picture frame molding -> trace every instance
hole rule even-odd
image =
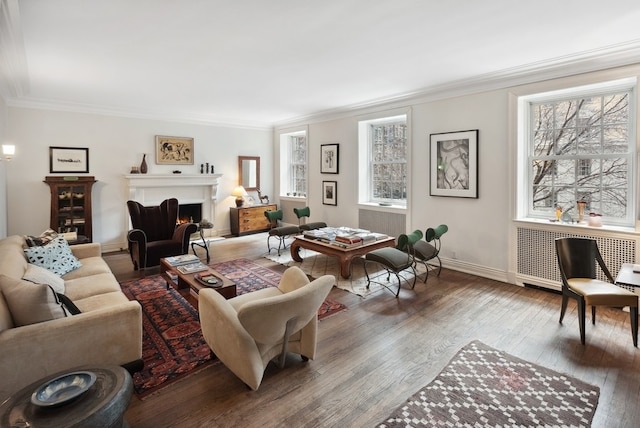
[[[320,168],[320,172],[323,174],[339,174],[339,143],[330,143],[321,145]],[[336,156],[335,157],[335,161],[334,163],[332,157]]]
[[[325,205],[330,205],[337,206],[337,181],[322,181],[322,203]],[[329,195],[329,189],[332,192]]]
[[[89,148],[54,146],[49,146],[49,169],[50,173],[89,173]],[[69,166],[77,163],[77,167],[70,168]],[[63,158],[70,157],[67,159]]]
[[[188,137],[176,137],[172,136],[156,135],[155,138],[156,164],[161,165],[194,165],[194,138]],[[180,146],[180,150],[187,150],[186,154],[180,155],[178,159],[169,158],[164,152],[163,146],[168,143]]]
[[[430,134],[430,196],[436,196],[470,198],[479,198],[478,185],[478,154],[479,132],[478,128],[470,130],[447,132]],[[439,156],[440,148],[447,142],[458,141],[467,141],[468,147],[466,152],[467,160],[467,166],[464,170],[468,183],[466,188],[452,188],[448,186],[443,186],[439,180],[440,171],[448,168],[448,161],[440,161]],[[456,162],[457,166],[464,165],[465,161]],[[454,162],[460,157],[453,157],[450,160]]]

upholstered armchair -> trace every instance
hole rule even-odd
[[[262,380],[265,369],[271,360],[277,357],[280,368],[284,366],[286,354],[290,352],[301,355],[303,360],[314,359],[316,351],[317,319],[317,312],[335,282],[335,276],[325,275],[311,282],[299,267],[292,267],[286,270],[278,286],[263,289],[241,295],[227,300],[214,289],[202,289],[199,294],[199,312],[202,331],[204,338],[220,361],[253,390],[257,390]]]
[[[127,204],[133,228],[128,233],[128,248],[135,270],[159,265],[161,258],[188,253],[190,235],[197,231],[197,226],[191,222],[177,225],[178,213],[178,199],[172,198],[164,201],[158,206],[144,206],[135,201],[128,200]]]

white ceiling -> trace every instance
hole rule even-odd
[[[5,82],[3,96],[9,105],[32,106],[214,123],[269,126],[310,116],[418,94],[430,93],[534,71],[581,63],[595,69],[614,59],[620,63],[640,62],[640,3],[636,0],[276,0],[101,0],[2,0],[1,31]]]

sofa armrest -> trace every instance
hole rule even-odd
[[[137,243],[144,248],[145,246],[146,248],[147,239],[146,235],[144,231],[140,229],[133,229],[128,231],[127,236],[128,241]]]
[[[101,257],[101,243],[87,243],[85,244],[79,244],[70,246],[72,252],[76,258],[81,259],[92,257]]]
[[[119,305],[95,310],[64,318],[10,329],[0,332],[0,379],[0,401],[14,392],[31,383],[56,372],[87,365],[122,365],[142,358],[142,313],[140,304],[133,300]]]

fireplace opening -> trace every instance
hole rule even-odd
[[[194,204],[180,204],[178,214],[178,224],[189,223],[187,222],[199,223],[202,219],[202,203],[196,203]]]

